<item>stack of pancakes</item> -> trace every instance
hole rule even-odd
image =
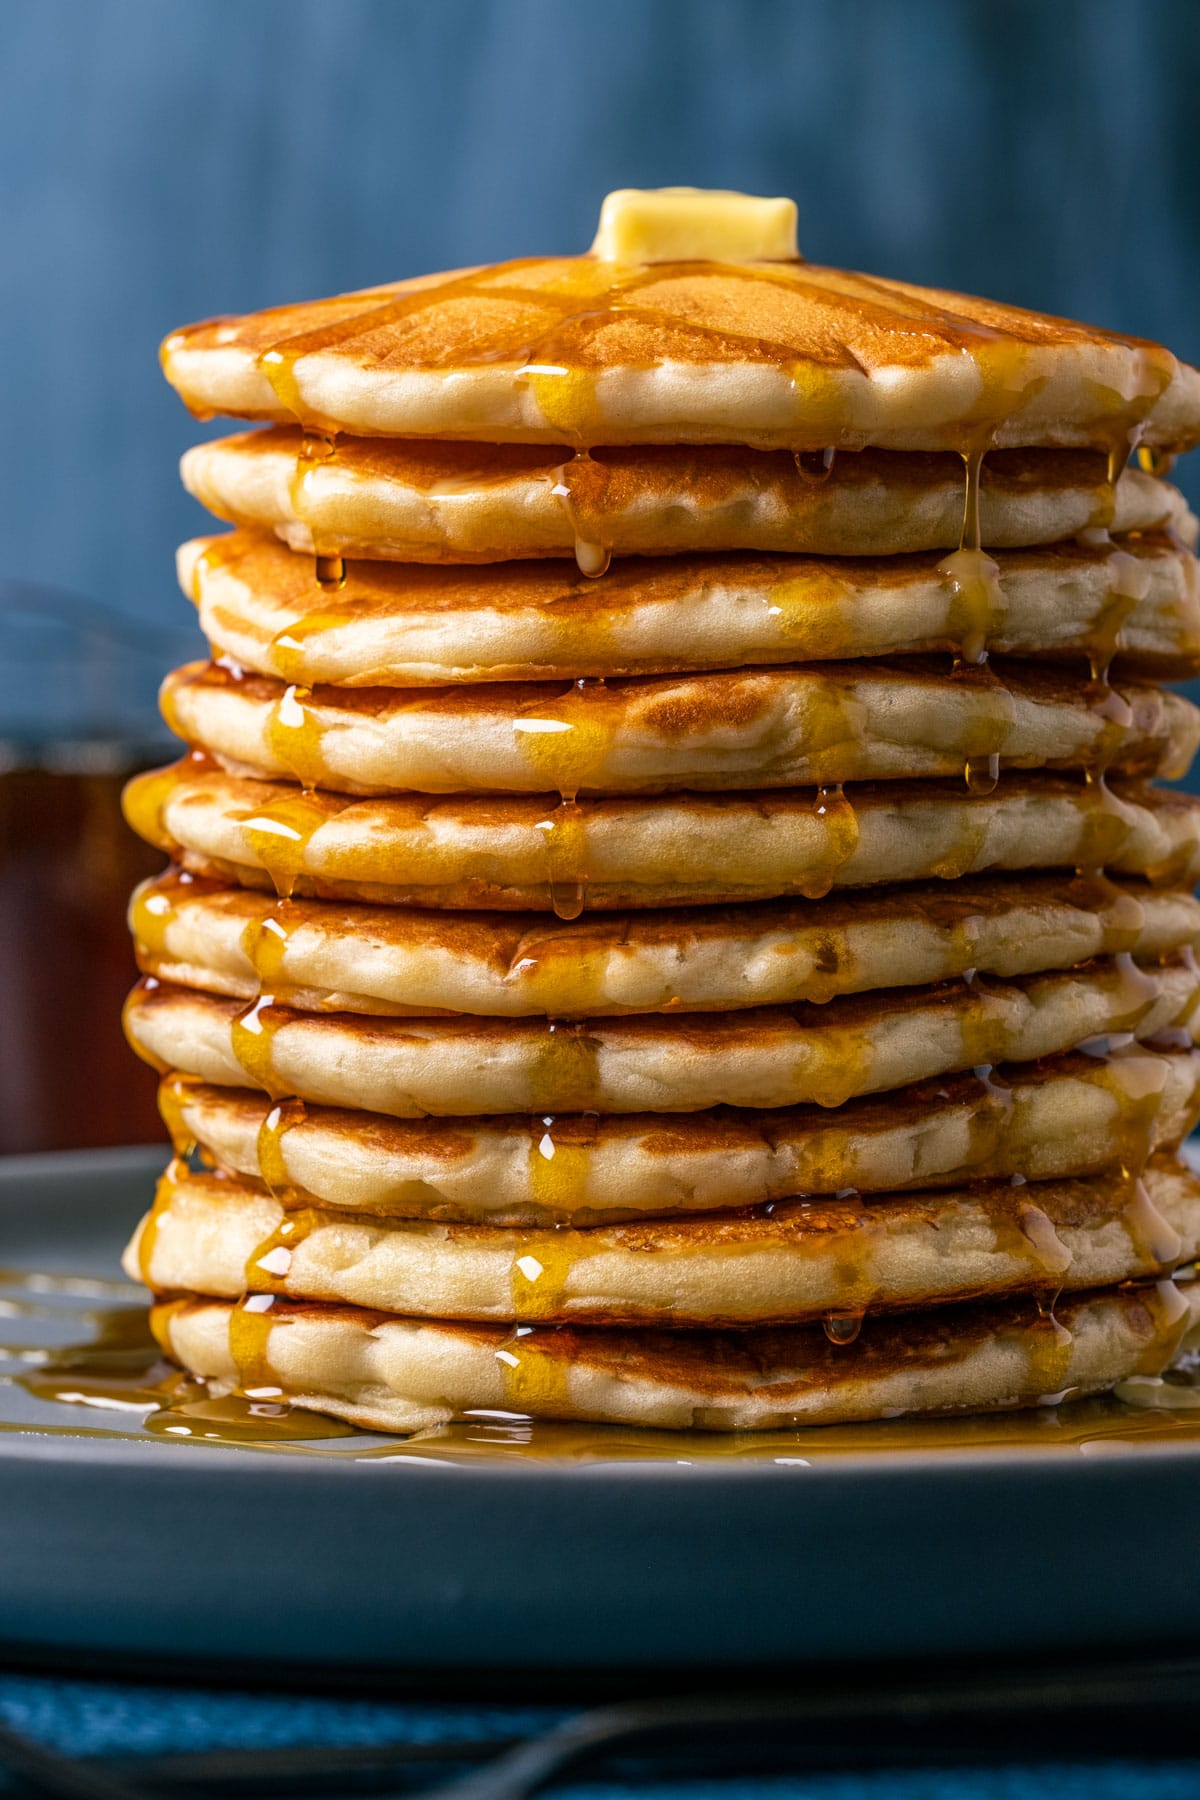
[[[132,1045],[163,1072],[162,1105],[178,1151],[127,1257],[156,1296],[155,1327],[169,1355],[211,1381],[401,1431],[483,1411],[727,1430],[1044,1403],[1166,1368],[1200,1317],[1200,1286],[1169,1279],[1200,1255],[1200,1186],[1175,1153],[1200,1110],[1197,800],[1149,784],[1185,772],[1200,735],[1198,712],[1159,684],[1200,671],[1200,598],[1192,518],[1163,474],[1200,436],[1200,373],[1153,345],[979,300],[815,267],[756,235],[754,203],[681,194],[619,197],[590,256],[518,262],[185,329],[164,345],[165,372],[194,411],[269,422],[188,452],[185,484],[235,531],[184,546],[179,565],[214,656],[167,679],[164,712],[190,753],[128,790],[130,821],[176,865],[134,896],[132,920],[143,977],[126,1010]]]

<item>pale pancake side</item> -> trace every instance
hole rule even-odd
[[[944,1077],[831,1110],[812,1107],[757,1113],[729,1109],[680,1115],[544,1115],[445,1120],[406,1120],[291,1101],[276,1106],[262,1093],[212,1086],[177,1072],[164,1077],[158,1101],[179,1155],[197,1144],[223,1168],[266,1183],[292,1204],[308,1203],[374,1215],[507,1225],[591,1224],[759,1205],[797,1194],[881,1193],[981,1179],[1050,1179],[1122,1166],[1136,1171],[1152,1152],[1181,1142],[1200,1114],[1200,1052],[1129,1046],[1105,1055],[1080,1054]]]
[[[607,450],[563,464],[561,453],[531,447],[343,439],[314,457],[299,432],[275,428],[202,443],[185,453],[180,469],[187,490],[216,516],[239,526],[273,530],[295,551],[409,562],[481,563],[574,555],[586,573],[599,573],[609,558],[747,550],[829,556],[887,556],[960,547],[964,522],[964,467],[957,456],[901,456],[869,450],[837,460],[826,481],[813,482],[787,453],[728,449]],[[1165,481],[1131,468],[1110,485],[1105,457],[1085,451],[999,451],[989,458],[982,472],[979,513],[982,544],[1003,549],[1058,542],[1086,531],[1174,531],[1191,545],[1196,525],[1181,495]]]
[[[218,876],[252,887],[338,899],[456,909],[548,910],[569,918],[582,911],[738,902],[1004,870],[1099,868],[1183,886],[1200,880],[1200,800],[1180,793],[1044,775],[1002,776],[994,792],[971,794],[959,783],[884,784],[836,795],[804,791],[588,801],[566,808],[554,797],[356,799],[230,776],[205,759],[191,759],[135,778],[125,790],[125,810],[132,827],[196,874]]]
[[[257,532],[239,531],[184,543],[177,555],[180,579],[216,656],[288,683],[364,687],[670,673],[685,670],[946,652],[1111,661],[1122,675],[1183,679],[1200,669],[1200,583],[1193,553],[1164,536],[1134,536],[1091,546],[1075,543],[998,553],[973,581],[964,562],[933,556],[843,561],[745,555],[618,561],[598,580],[581,575],[573,562],[502,563],[489,568],[351,561],[337,590],[317,584],[312,560]]]
[[[681,1015],[644,1015],[561,1024],[534,1019],[405,1019],[301,1013],[263,998],[249,1006],[145,979],[125,1004],[125,1025],[133,1049],[161,1072],[177,1069],[215,1083],[403,1117],[576,1112],[695,1112],[722,1105],[775,1109],[810,1102],[836,1108],[855,1095],[886,1091],[948,1071],[1050,1056],[1100,1037],[1129,1033],[1145,1040],[1167,1030],[1188,1034],[1200,987],[1194,958],[1145,970],[1125,955],[1065,974],[1031,976],[1003,983],[983,979],[832,1000],[825,1005]]]
[[[165,719],[186,743],[206,750],[233,772],[352,793],[557,793],[565,797],[778,788],[982,774],[991,783],[1002,769],[1085,769],[1174,778],[1184,776],[1200,741],[1200,711],[1182,696],[1149,686],[1096,682],[1023,664],[952,665],[930,662],[862,662],[580,683],[458,686],[406,690],[318,688],[311,693],[209,663],[187,664],[167,677],[160,696]]]
[[[166,1353],[199,1376],[253,1395],[283,1399],[382,1431],[414,1431],[487,1409],[553,1418],[712,1431],[769,1429],[1037,1405],[1111,1388],[1134,1374],[1158,1374],[1170,1366],[1200,1322],[1200,1284],[1163,1281],[1088,1293],[1050,1310],[1032,1300],[1006,1300],[867,1320],[855,1342],[836,1346],[817,1325],[730,1332],[534,1326],[517,1333],[505,1327],[402,1320],[362,1309],[258,1297],[269,1305],[262,1314],[220,1301],[186,1297],[154,1308],[151,1323]]]
[[[1183,448],[1200,438],[1200,376],[1158,345],[997,302],[803,262],[618,264],[586,257],[532,258],[394,283],[354,294],[201,323],[172,333],[161,348],[164,372],[194,411],[299,421],[336,431],[583,443],[743,442],[819,450],[832,445],[968,449],[983,436],[1004,444],[1147,444]]]
[[[477,914],[345,905],[307,898],[278,902],[258,893],[175,872],[142,884],[131,899],[130,923],[140,970],[170,982],[247,1000],[267,990],[299,1010],[401,1015],[576,1016],[728,1009],[830,999],[836,995],[933,983],[975,971],[1005,977],[1069,967],[1123,951],[1151,961],[1200,944],[1200,903],[1189,893],[1084,877],[993,877],[779,904],[594,916],[550,923],[543,915]]]
[[[353,1305],[401,1315],[447,1320],[742,1327],[860,1317],[1015,1292],[1061,1293],[1169,1273],[1200,1255],[1200,1180],[1170,1156],[1147,1166],[1141,1178],[1109,1176],[1012,1186],[1003,1182],[865,1202],[856,1198],[778,1201],[765,1212],[545,1230],[380,1219],[308,1207],[290,1210],[268,1192],[225,1175],[195,1174],[172,1163],[124,1255],[125,1272],[158,1293],[191,1292],[236,1299],[248,1292]]]

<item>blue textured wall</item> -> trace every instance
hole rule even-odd
[[[199,432],[158,376],[155,347],[169,327],[214,311],[245,309],[473,260],[584,247],[607,187],[685,182],[796,194],[804,249],[815,258],[987,293],[1157,337],[1200,360],[1200,242],[1197,165],[1199,0],[522,0],[0,0],[3,102],[0,106],[0,363],[3,367],[0,497],[5,573],[64,584],[164,624],[184,619],[171,575],[174,544],[204,522],[176,485],[176,456]],[[1200,460],[1186,483],[1200,499]]]

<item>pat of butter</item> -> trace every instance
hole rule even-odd
[[[788,198],[765,198],[728,191],[675,187],[652,190],[623,189],[608,194],[602,205],[598,230],[591,253],[601,260],[624,263],[645,263],[702,260],[734,263],[799,259],[796,204]]]

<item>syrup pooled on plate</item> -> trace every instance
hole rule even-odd
[[[805,1467],[846,1457],[973,1451],[1006,1453],[1053,1449],[1094,1456],[1156,1446],[1200,1445],[1200,1376],[1193,1370],[1126,1381],[1119,1394],[1021,1411],[808,1428],[792,1432],[688,1432],[539,1421],[521,1415],[521,1403],[537,1405],[545,1385],[558,1379],[553,1359],[537,1355],[537,1328],[516,1327],[508,1344],[505,1385],[511,1412],[483,1412],[401,1438],[386,1438],[290,1405],[261,1367],[251,1381],[258,1397],[221,1393],[167,1363],[149,1329],[146,1308],[128,1303],[137,1291],[119,1281],[0,1269],[0,1434],[153,1442],[361,1460],[475,1465],[650,1462],[679,1467],[720,1462]],[[244,1317],[247,1377],[270,1305]],[[851,1342],[853,1314],[829,1321],[835,1342]]]

